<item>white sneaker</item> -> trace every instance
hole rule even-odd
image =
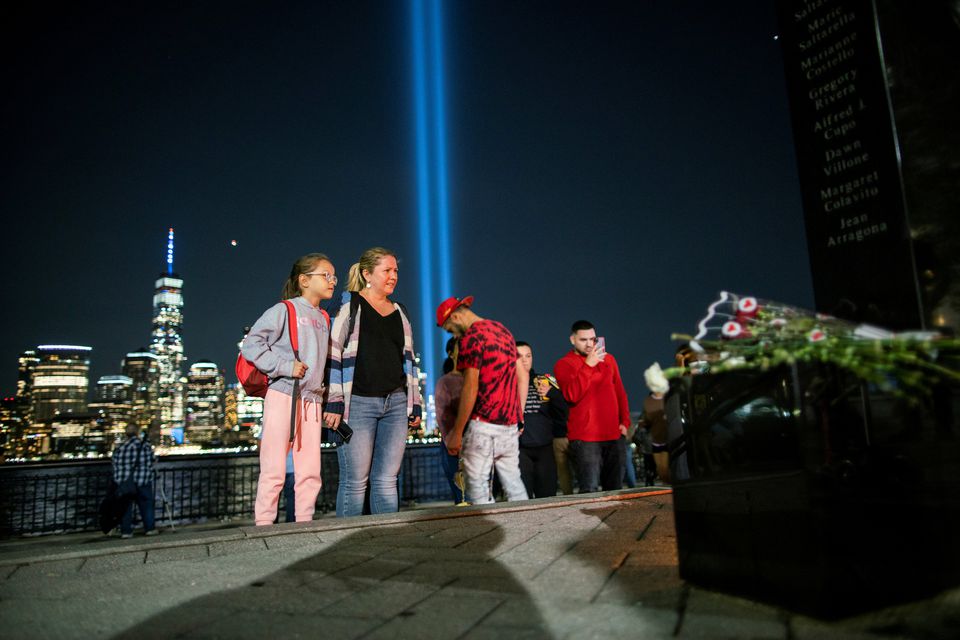
[[[145,534],[147,536],[154,536],[159,534],[161,532],[157,529],[151,529],[153,530],[146,531]]]
[[[128,539],[133,537],[133,534],[131,533],[124,533],[119,536],[123,539]]]

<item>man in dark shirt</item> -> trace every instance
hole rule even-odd
[[[527,495],[519,470],[519,441],[518,428],[526,400],[529,376],[520,366],[515,340],[509,330],[499,322],[480,318],[471,309],[473,296],[461,299],[451,297],[441,303],[437,310],[437,325],[461,339],[456,369],[463,372],[464,380],[456,420],[446,439],[446,446],[451,455],[460,455],[463,462],[467,501],[473,504],[493,503],[491,483],[492,473],[495,469],[509,501],[526,500]]]

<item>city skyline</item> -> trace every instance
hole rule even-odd
[[[243,331],[274,301],[295,257],[314,250],[328,253],[341,278],[366,247],[384,244],[399,254],[401,273],[396,297],[410,309],[420,352],[424,334],[445,339],[427,312],[440,300],[422,300],[418,275],[427,256],[418,241],[414,79],[410,45],[410,4],[239,6],[226,13],[203,7],[124,7],[118,3],[56,15],[41,7],[19,7],[4,29],[16,53],[3,61],[12,83],[3,123],[11,148],[2,173],[4,218],[15,221],[0,243],[20,275],[8,285],[19,312],[5,318],[0,391],[13,395],[18,354],[43,342],[91,345],[93,377],[117,373],[124,354],[149,346],[149,286],[165,268],[164,235],[171,226],[177,230],[177,271],[184,280],[183,338],[189,362],[212,360],[228,375]],[[569,347],[569,326],[580,317],[592,320],[621,365],[632,406],[646,394],[641,372],[653,361],[672,361],[671,332],[688,332],[720,289],[812,307],[812,290],[773,4],[727,7],[704,2],[634,3],[608,1],[585,7],[580,2],[443,4],[451,255],[454,294],[475,296],[478,315],[499,320],[534,348],[535,368],[548,371]]]
[[[228,446],[238,448],[254,446],[262,414],[261,399],[248,399],[238,385],[226,382],[224,373],[216,363],[200,360],[184,369],[182,280],[174,270],[175,234],[171,227],[166,235],[166,269],[155,282],[149,348],[126,353],[119,372],[91,377],[91,347],[78,345],[41,345],[23,352],[18,361],[17,393],[5,410],[2,423],[2,451],[4,460],[23,461],[102,457],[108,455],[113,446],[123,438],[128,425],[132,423],[162,451],[181,445],[218,449]]]

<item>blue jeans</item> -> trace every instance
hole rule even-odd
[[[295,522],[295,473],[286,473],[283,489],[283,494],[285,502],[285,522]]]
[[[142,485],[138,485],[137,494],[128,506],[121,519],[120,528],[122,534],[132,534],[133,530],[133,523],[132,525],[134,501],[136,503],[142,520],[145,532],[152,531],[155,527],[154,498],[154,492],[153,483],[151,482]]]
[[[579,487],[579,493],[589,493],[598,491],[601,486],[606,491],[622,488],[624,469],[623,451],[618,440],[601,441],[597,442],[574,440],[570,440],[570,453],[574,460]]]
[[[454,483],[454,478],[459,466],[459,456],[450,455],[447,450],[445,444],[442,443],[438,449],[440,457],[440,464],[443,471],[444,475],[448,482],[451,490],[451,495],[455,505],[464,501],[464,492]]]
[[[349,425],[354,430],[349,444],[340,444],[337,449],[340,472],[336,511],[337,516],[354,516],[363,514],[364,496],[369,484],[370,490],[370,510],[372,514],[397,512],[399,507],[398,488],[398,477],[403,457],[407,435],[407,394],[402,389],[384,397],[368,397],[355,395],[351,396]]]

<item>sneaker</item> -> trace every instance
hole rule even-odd
[[[120,537],[123,539],[128,539],[133,537],[133,534],[131,533],[122,533]]]
[[[153,536],[157,535],[161,532],[160,531],[156,529],[151,529],[153,530],[146,531],[145,534],[147,536]]]

